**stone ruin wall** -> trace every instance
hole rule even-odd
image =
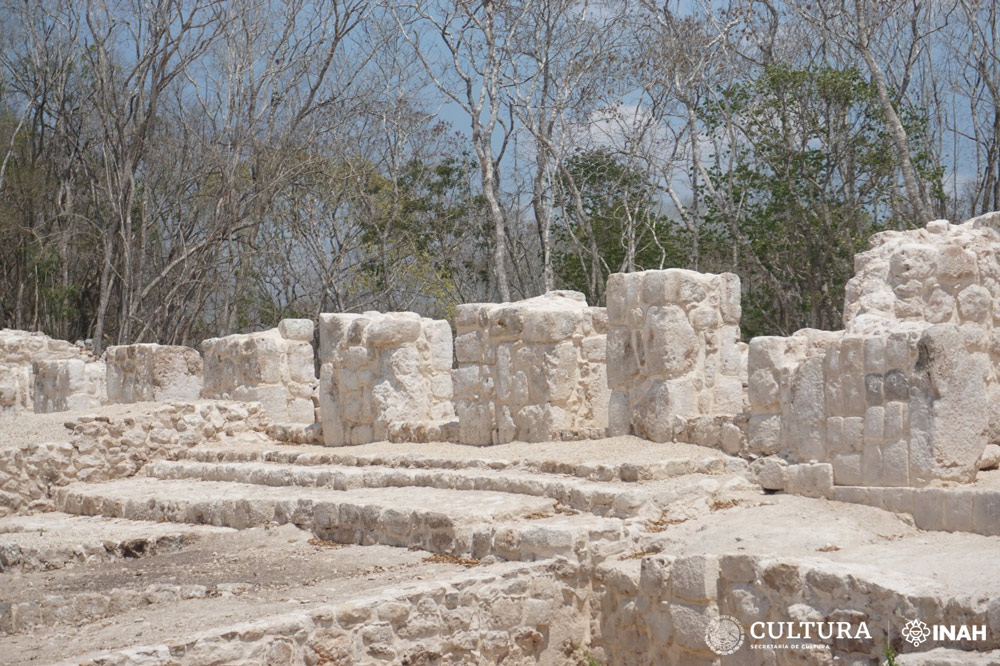
[[[367,312],[363,314],[320,314],[320,417],[325,445],[332,446],[367,443],[374,441],[453,441],[458,437],[452,395],[451,369],[453,353],[451,329],[447,321],[429,319],[410,312],[383,313]]]
[[[190,401],[199,399],[203,385],[202,377],[203,365],[201,357],[197,350],[188,347],[151,344],[135,344],[124,346],[115,346],[107,348],[107,386],[108,398],[111,403]]]
[[[631,434],[657,442],[684,441],[724,448],[728,453],[737,453],[743,447],[745,424],[746,345],[740,342],[740,282],[736,274],[709,275],[681,269],[672,269],[610,275],[607,288],[608,314],[607,372],[610,389],[609,435]]]
[[[921,487],[939,481],[973,482],[986,445],[1000,440],[1000,350],[994,327],[1000,316],[1000,240],[995,213],[955,226],[943,220],[932,221],[922,230],[883,232],[872,237],[870,250],[856,256],[856,274],[847,285],[844,332],[801,331],[788,338],[764,337],[751,340],[749,360],[750,425],[746,454],[751,457],[776,455],[786,462],[806,464],[805,493],[835,496],[835,486],[870,488]],[[777,478],[776,487],[789,482]],[[914,501],[903,502],[912,510]]]
[[[777,650],[766,645],[747,661],[746,648],[730,662],[723,657],[722,663],[811,664],[859,664],[882,663],[887,626],[935,602],[937,621],[943,624],[985,625],[1000,629],[1000,616],[993,617],[985,604],[949,602],[894,586],[875,569],[865,575],[846,575],[839,563],[754,556],[741,554],[672,556],[668,554],[653,554],[634,562],[608,561],[597,566],[593,578],[594,623],[591,632],[591,654],[602,664],[711,664],[720,662],[704,641],[708,622],[722,614],[739,618],[748,632],[755,622],[865,622],[872,640],[837,635],[826,645]],[[986,642],[976,647],[981,650],[1000,649],[1000,637],[992,632]],[[925,649],[943,645],[955,648],[954,643],[938,643],[930,640]]]
[[[455,317],[457,333],[455,345],[458,366],[454,373],[455,402],[462,443],[480,445],[504,443],[516,440],[533,442],[604,437],[607,429],[606,330],[606,309],[588,306],[582,294],[570,291],[555,291],[542,296],[513,303],[483,303],[458,305]]]
[[[91,415],[79,416],[68,424],[67,441],[23,444],[15,447],[0,447],[0,516],[29,511],[50,511],[54,509],[53,497],[57,488],[79,481],[92,482],[134,476],[149,460],[169,458],[175,453],[216,438],[238,433],[263,431],[265,419],[258,405],[214,401],[197,403],[178,403],[156,406],[138,418],[134,415],[111,418]]]
[[[81,347],[66,341],[50,338],[42,333],[7,329],[0,329],[0,415],[35,410],[35,370],[33,364],[37,361],[78,360],[87,365],[97,363],[92,355]],[[39,412],[58,411],[52,407],[61,404],[87,402],[87,407],[93,406],[83,399],[91,387],[96,391],[95,396],[100,404],[105,398],[98,380],[96,385],[81,387],[77,383],[69,384],[70,375],[75,383],[80,377],[79,368],[74,363],[72,369],[46,366],[44,370],[47,378],[40,388]],[[93,377],[93,371],[84,371],[84,382]],[[64,370],[68,375],[60,383],[59,376]],[[71,390],[78,394],[66,393]]]
[[[317,381],[315,377],[313,339],[314,323],[309,319],[287,319],[279,322],[279,327],[262,332],[206,339],[202,342],[204,386],[201,393],[204,398],[261,403],[266,413],[277,423],[296,423],[311,424],[315,422],[315,396]]]
[[[46,413],[92,409],[107,403],[106,376],[106,367],[104,361],[91,361],[77,358],[73,359],[39,360],[32,364],[33,384],[33,407],[35,413]]]

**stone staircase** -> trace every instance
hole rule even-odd
[[[902,515],[882,508],[781,494],[767,495],[749,481],[744,463],[694,447],[664,445],[658,456],[634,451],[601,457],[582,452],[517,449],[517,455],[481,454],[466,447],[375,446],[346,449],[285,445],[237,438],[167,451],[152,458],[131,476],[55,486],[51,512],[0,519],[0,583],[7,592],[0,604],[0,662],[113,664],[278,663],[527,663],[679,664],[720,663],[703,642],[707,620],[721,613],[776,622],[808,617],[868,619],[876,642],[897,636],[901,621],[911,617],[986,624],[994,634],[983,646],[933,645],[941,660],[907,655],[907,664],[988,664],[1000,629],[1000,580],[986,572],[980,581],[969,571],[1000,544],[996,537],[921,531]],[[734,663],[849,663],[875,666],[879,646],[839,644],[825,650],[745,652]]]

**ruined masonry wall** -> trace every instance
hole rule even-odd
[[[754,369],[750,382],[751,420],[748,452],[754,456],[778,455],[790,462],[806,463],[812,461],[832,463],[833,485],[851,486],[903,487],[924,485],[937,478],[971,481],[980,452],[974,444],[977,434],[985,430],[988,414],[983,373],[989,368],[984,352],[966,349],[954,326],[934,327],[905,327],[887,334],[859,335],[802,330],[790,338],[766,337],[753,339],[750,348],[750,364]],[[949,360],[964,366],[968,382],[955,382],[947,368]],[[964,404],[979,406],[959,419]],[[932,349],[936,353],[933,360],[927,356]],[[918,368],[922,347],[925,355]]]
[[[594,601],[598,605],[590,652],[598,662],[610,664],[718,664],[718,656],[709,650],[704,638],[710,620],[724,614],[739,618],[748,633],[753,622],[850,622],[855,630],[864,621],[872,639],[836,636],[818,649],[809,645],[801,648],[773,649],[762,645],[756,660],[734,663],[821,664],[841,663],[860,664],[880,663],[886,639],[886,627],[919,616],[922,608],[935,607],[941,624],[989,625],[988,640],[976,646],[979,651],[1000,648],[1000,617],[973,599],[938,596],[929,599],[926,593],[909,593],[874,573],[870,577],[846,572],[838,563],[734,554],[674,556],[655,554],[634,562],[610,561],[598,567],[594,576]],[[939,643],[930,640],[921,648],[962,647],[959,642]],[[863,605],[864,613],[853,609]]]
[[[567,565],[492,566],[493,573],[482,573],[478,567],[440,581],[416,581],[399,587],[364,595],[339,605],[319,606],[297,613],[263,618],[201,635],[198,640],[124,650],[97,657],[96,663],[124,666],[190,666],[213,663],[324,664],[544,664],[587,663],[581,644],[586,642],[590,620],[586,604],[586,578]]]
[[[78,481],[92,482],[134,476],[149,460],[169,458],[172,453],[189,448],[217,436],[264,429],[259,406],[219,402],[201,404],[178,403],[155,407],[154,411],[138,419],[133,416],[115,418],[84,416],[75,419],[65,442],[24,444],[20,446],[0,448],[0,516],[32,510],[53,510],[53,489]]]
[[[93,409],[107,403],[106,380],[106,367],[103,361],[87,362],[81,359],[66,359],[62,360],[42,360],[33,362],[33,407],[35,413],[48,413],[65,411]]]
[[[200,354],[192,348],[180,346],[166,346],[155,344],[137,344],[109,347],[107,351],[107,387],[109,403],[130,403],[148,401],[175,401],[198,400],[203,386],[202,376],[203,364]]]
[[[1000,316],[1000,236],[995,213],[954,226],[942,219],[928,223],[926,228],[903,232],[883,232],[872,237],[870,250],[856,256],[856,275],[848,283],[845,305],[846,330],[833,333],[805,330],[789,338],[765,337],[751,340],[749,360],[749,395],[751,407],[747,452],[751,456],[777,455],[787,462],[829,464],[830,485],[874,487],[926,486],[935,480],[975,481],[978,462],[987,444],[1000,438],[1000,351],[996,345],[995,318]],[[802,489],[811,494],[831,495],[832,487]],[[809,474],[818,480],[821,470],[815,464]]]
[[[90,364],[95,360],[91,354],[82,348],[66,341],[51,338],[40,332],[31,332],[8,329],[0,329],[0,415],[34,410],[34,376],[33,361],[78,359]],[[46,401],[53,402],[58,396],[53,396]]]
[[[451,329],[447,321],[425,318],[410,312],[385,313],[367,312],[363,314],[320,314],[320,411],[324,441],[329,446],[366,443],[373,441],[431,441],[454,440],[457,436],[452,396],[452,342]]]
[[[607,429],[606,332],[606,309],[588,306],[582,294],[569,291],[555,291],[542,296],[513,303],[459,305],[455,317],[457,332],[455,343],[458,366],[454,374],[455,400],[460,426],[460,441],[467,444],[488,445],[518,440],[530,442],[604,437]]]
[[[1000,213],[993,213],[952,225],[946,220],[931,221],[922,229],[882,232],[871,236],[869,250],[855,256],[855,275],[846,285],[844,316],[845,328],[859,332],[875,329],[892,321],[965,324],[973,323],[991,330],[1000,322],[1000,308],[996,307],[1000,290]]]
[[[610,275],[607,290],[609,328],[607,347],[608,382],[610,387],[609,435],[632,434],[658,442],[692,439],[689,434],[706,426],[715,431],[709,439],[733,454],[742,448],[744,436],[740,423],[744,412],[745,346],[740,341],[740,279],[733,274],[710,275],[682,269],[673,269]]]
[[[311,320],[299,319],[281,320],[277,328],[258,333],[240,334],[208,339],[201,343],[204,363],[204,385],[201,396],[207,398],[262,403],[266,413],[277,423],[313,423],[315,419],[315,394],[317,383],[314,366],[314,353],[312,344],[314,325]]]

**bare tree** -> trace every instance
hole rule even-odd
[[[509,109],[503,89],[506,45],[511,43],[531,3],[506,3],[428,2],[394,4],[392,10],[401,30],[436,87],[451,102],[458,106],[469,120],[472,145],[478,161],[482,190],[493,225],[493,269],[497,291],[501,301],[510,301],[511,293],[507,267],[508,243],[507,214],[502,206],[500,165],[513,130],[511,121],[504,121],[503,113]],[[437,47],[429,47],[424,40],[432,38],[439,40]]]

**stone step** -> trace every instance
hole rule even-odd
[[[434,560],[425,552],[385,546],[337,546],[317,541],[313,534],[289,524],[277,527],[237,530],[214,528],[217,533],[179,552],[161,552],[138,559],[111,561],[91,561],[62,570],[57,575],[44,571],[0,575],[0,589],[5,590],[0,608],[0,633],[13,637],[44,627],[55,627],[54,631],[103,627],[115,623],[131,624],[133,616],[187,609],[200,603],[226,611],[255,605],[273,612],[327,601],[357,591],[421,577],[465,570],[461,563]],[[0,650],[0,663],[10,663],[9,655]]]
[[[567,571],[569,583],[551,571],[566,566],[553,563],[516,564],[502,563],[449,574],[442,572],[431,580],[411,579],[391,585],[366,585],[331,595],[319,604],[302,606],[297,609],[263,608],[254,616],[243,610],[215,618],[218,622],[192,629],[189,622],[179,628],[169,615],[152,608],[142,613],[146,621],[136,627],[141,635],[128,642],[123,636],[83,635],[60,654],[59,666],[99,665],[134,666],[191,666],[213,664],[408,664],[580,663],[567,658],[564,652],[586,630],[588,605],[564,600],[586,595],[582,578]],[[36,663],[55,650],[31,649],[33,660],[14,658],[12,665]],[[9,654],[0,640],[0,661]],[[531,610],[522,612],[519,605],[527,603]]]
[[[965,487],[895,488],[836,486],[833,491],[834,500],[870,506],[912,516],[916,527],[930,531],[966,532],[988,536],[1000,536],[1000,487]]]
[[[620,541],[625,530],[621,520],[594,516],[556,515],[556,503],[553,499],[498,492],[417,487],[356,488],[342,491],[320,488],[259,485],[212,481],[172,480],[138,477],[96,484],[74,484],[57,490],[56,507],[68,513],[143,520],[199,523],[243,529],[256,526],[291,523],[313,532],[320,538],[340,543],[365,545],[380,544],[424,549],[431,552],[479,559],[492,555],[502,559],[531,560],[559,555],[575,558],[586,553],[592,541]]]
[[[1000,666],[1000,649],[988,652],[977,652],[940,648],[936,648],[929,651],[898,655],[895,659],[895,663],[899,666]]]
[[[53,512],[0,519],[0,573],[24,572],[59,569],[69,565],[129,558],[147,557],[159,553],[176,551],[198,541],[203,536],[230,533],[232,529],[199,525],[182,526],[144,521],[136,521],[99,517],[89,517]]]
[[[650,493],[631,484],[593,482],[571,477],[517,470],[500,470],[473,468],[453,470],[387,467],[383,466],[303,465],[258,462],[236,463],[213,463],[159,460],[149,463],[144,471],[149,476],[161,479],[218,481],[273,486],[322,487],[337,490],[348,490],[360,488],[421,487],[455,490],[474,490],[509,493],[554,499],[560,506],[601,516],[625,518],[658,514]]]
[[[538,473],[557,474],[604,482],[618,481],[631,482],[667,479],[688,474],[723,474],[745,472],[746,462],[710,448],[680,443],[656,444],[639,440],[631,443],[630,449],[617,454],[613,447],[601,450],[603,440],[540,445],[512,444],[491,448],[499,450],[487,458],[482,448],[452,444],[422,445],[393,445],[387,450],[379,444],[342,448],[303,445],[299,446],[207,445],[176,452],[176,459],[204,462],[266,462],[301,465],[337,465],[353,467],[377,466],[395,468],[460,470],[464,469],[521,470]]]

